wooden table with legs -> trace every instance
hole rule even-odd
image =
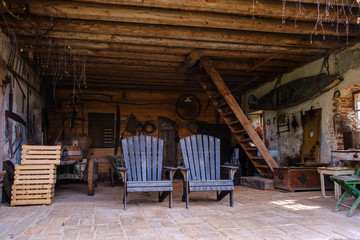
[[[325,186],[324,175],[342,176],[343,175],[351,175],[355,174],[355,168],[343,167],[320,167],[317,169],[320,175],[321,191],[323,197],[325,197]],[[339,199],[341,195],[341,188],[338,184],[334,182],[334,195],[335,199]]]

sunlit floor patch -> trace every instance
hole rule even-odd
[[[282,206],[289,209],[296,210],[306,210],[317,209],[322,208],[319,206],[314,206],[316,205],[310,206],[312,205],[307,205],[296,203],[296,200],[279,200],[277,201],[271,201],[270,203]]]

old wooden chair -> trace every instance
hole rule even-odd
[[[125,162],[125,167],[119,167],[118,170],[120,173],[124,183],[124,195],[123,197],[124,209],[126,209],[127,203],[127,192],[158,192],[159,201],[162,202],[169,194],[169,207],[172,208],[172,193],[173,189],[172,182],[173,175],[175,174],[176,168],[162,166],[163,156],[163,140],[155,137],[141,135],[127,138],[122,140],[123,153]],[[164,168],[170,171],[169,180],[162,180],[162,169]]]
[[[353,213],[357,206],[359,205],[360,201],[360,190],[356,188],[356,184],[360,184],[360,167],[359,167],[355,175],[347,176],[330,176],[330,179],[334,180],[334,181],[342,187],[345,191],[337,203],[334,209],[335,212],[339,209],[340,205],[349,208],[349,210],[347,214],[348,217],[352,216]],[[350,206],[347,205],[342,203],[345,198],[348,194],[352,195],[355,198],[355,202]]]
[[[122,155],[110,155],[110,161],[112,165],[109,169],[109,177],[111,185],[111,187],[114,187],[114,183],[115,179],[116,176],[116,178],[122,181],[121,175],[118,169],[120,168],[124,168],[125,166],[124,159]],[[115,177],[114,178],[114,173],[115,175]]]
[[[184,188],[183,201],[186,201],[186,206],[188,209],[189,203],[189,192],[196,191],[217,191],[217,200],[219,201],[229,194],[230,194],[230,206],[233,206],[233,193],[234,187],[233,178],[235,173],[238,168],[233,166],[221,166],[229,170],[229,178],[225,180],[220,179],[220,139],[212,136],[204,135],[191,135],[180,140],[180,142],[185,168],[178,168],[184,177]]]

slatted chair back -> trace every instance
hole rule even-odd
[[[122,140],[122,144],[125,163],[127,170],[127,181],[160,181],[162,174],[163,148],[163,140],[155,137],[142,135],[138,136],[130,137]]]
[[[180,143],[183,157],[184,165],[190,170],[188,175],[189,181],[197,181],[216,180],[220,180],[220,139],[212,136],[198,134],[186,137],[180,140]]]

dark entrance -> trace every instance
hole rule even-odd
[[[231,133],[227,125],[225,124],[206,124],[205,128],[203,129],[202,134],[210,135],[221,139],[221,164],[224,164],[225,162],[229,162],[231,157]]]
[[[173,121],[167,118],[163,117],[159,117],[158,120],[158,136],[164,140],[164,156],[163,165],[166,166],[178,166],[177,153],[178,131],[177,124]]]

